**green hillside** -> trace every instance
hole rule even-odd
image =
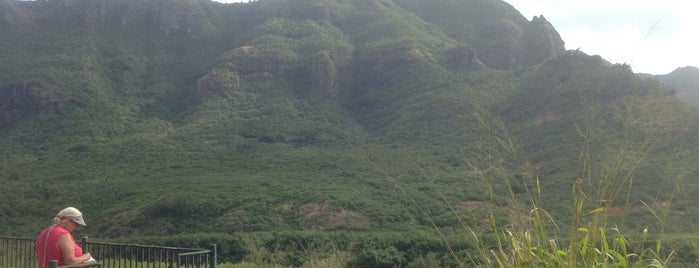
[[[490,244],[500,228],[528,213],[532,199],[538,199],[558,225],[554,232],[564,238],[596,213],[572,219],[574,184],[585,188],[587,211],[610,211],[609,225],[639,234],[647,226],[657,233],[681,236],[696,231],[699,165],[699,114],[695,108],[676,99],[674,91],[653,80],[639,79],[626,65],[608,65],[602,58],[564,49],[563,41],[543,16],[528,20],[510,5],[498,0],[298,0],[260,0],[242,4],[223,4],[205,0],[98,0],[26,1],[0,0],[0,235],[32,236],[49,222],[55,212],[68,205],[82,209],[89,225],[83,232],[95,238],[170,244],[196,233],[192,241],[206,245],[211,240],[223,243],[221,259],[242,262],[248,244],[227,247],[226,240],[244,244],[243,234],[258,235],[273,249],[283,239],[344,241],[362,252],[354,263],[360,267],[391,267],[405,264],[431,251],[445,252],[445,241],[467,252],[471,246],[464,224]],[[690,263],[697,256],[690,254],[679,258]],[[372,237],[384,239],[380,244],[371,244]]]

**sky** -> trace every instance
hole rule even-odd
[[[542,15],[551,22],[563,39],[567,49],[578,49],[590,55],[598,55],[613,63],[628,63],[636,73],[666,74],[679,67],[692,66],[699,67],[699,1],[692,0],[523,0],[504,0],[512,5],[531,21],[533,16]]]
[[[542,15],[551,22],[563,39],[567,49],[577,49],[591,55],[598,55],[613,63],[629,64],[635,73],[667,74],[680,67],[691,66],[699,67],[699,1],[692,0],[506,0],[530,20],[535,16]],[[247,0],[216,0],[220,2],[247,2]]]

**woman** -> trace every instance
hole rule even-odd
[[[36,254],[39,264],[38,268],[48,268],[50,260],[58,260],[58,266],[77,264],[82,263],[91,259],[91,256],[88,252],[83,254],[82,249],[75,241],[71,233],[75,229],[80,225],[84,226],[86,225],[82,217],[82,213],[78,210],[72,207],[67,207],[59,212],[54,219],[54,223],[42,231],[37,239],[35,247]]]

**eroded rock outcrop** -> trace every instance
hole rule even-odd
[[[34,115],[46,115],[56,113],[65,102],[55,95],[52,87],[35,82],[21,82],[0,86],[0,128],[5,127],[20,119]]]
[[[0,3],[0,25],[2,25],[2,17],[11,18],[23,14],[17,10],[32,14],[31,19],[45,28],[50,29],[59,28],[106,29],[131,32],[142,32],[148,34],[159,33],[167,36],[175,34],[190,34],[209,31],[212,26],[205,11],[196,0],[75,0],[49,1],[16,2],[10,3],[6,0]],[[10,15],[2,15],[6,12]]]
[[[211,68],[208,73],[198,80],[197,94],[200,98],[205,99],[209,97],[221,95],[224,92],[238,89],[240,78],[250,78],[281,75],[291,68],[292,63],[287,61],[284,57],[276,56],[272,53],[265,52],[252,45],[248,45],[230,51],[225,54],[218,63]]]
[[[200,5],[194,0],[179,0],[175,1],[162,1],[158,9],[159,13],[158,20],[159,18],[158,24],[161,31],[167,35],[175,33],[188,34],[206,31],[210,25],[206,14]]]
[[[565,51],[565,45],[563,40],[550,22],[542,15],[538,17],[535,16],[532,21],[527,24],[521,37],[520,44],[521,52],[517,55],[520,63],[525,66],[530,66],[538,64],[547,59],[555,57]]]
[[[312,89],[316,92],[329,99],[337,100],[339,94],[336,83],[337,77],[337,70],[332,59],[327,51],[323,51],[310,61],[310,73],[312,84]]]

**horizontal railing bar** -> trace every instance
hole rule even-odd
[[[186,248],[177,247],[157,246],[150,245],[128,244],[113,243],[107,242],[87,242],[88,245],[103,245],[129,247],[151,248],[164,249],[171,250],[192,251],[203,251],[207,249]]]
[[[196,255],[207,254],[213,252],[210,250],[203,250],[199,251],[193,252],[182,253],[176,254],[181,257],[185,256]]]
[[[208,249],[188,248],[177,247],[157,246],[152,245],[132,244],[113,243],[107,242],[96,242],[90,241],[86,243],[89,245],[99,245],[122,246],[134,247],[149,248],[153,248],[173,250],[190,251],[204,251]],[[37,239],[33,238],[12,237],[10,236],[0,236],[0,239],[7,239],[27,241],[34,241]]]
[[[102,263],[100,262],[97,263],[81,264],[68,265],[62,266],[58,266],[58,268],[69,268],[86,267],[102,267]]]
[[[0,238],[5,239],[21,240],[26,241],[34,241],[37,239],[33,238],[16,237],[8,236],[0,236]]]

